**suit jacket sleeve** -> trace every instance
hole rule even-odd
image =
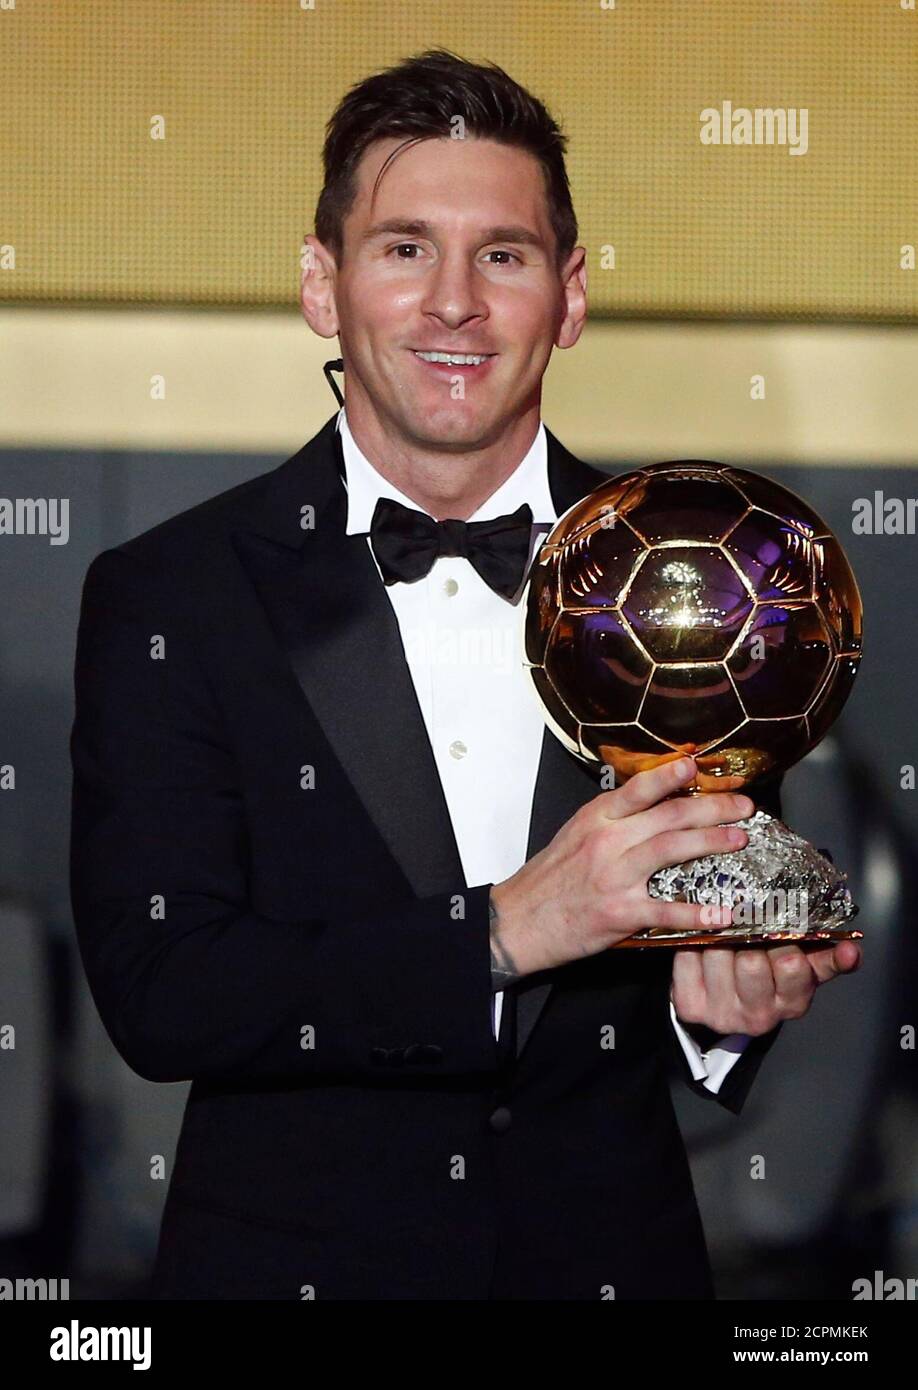
[[[123,548],[103,552],[90,566],[84,583],[75,662],[75,716],[72,733],[71,896],[78,942],[93,998],[115,1047],[134,1070],[150,1080],[293,1081],[332,1076],[384,1079],[396,1067],[418,1076],[494,1072],[499,1062],[491,1019],[488,885],[385,904],[363,918],[271,920],[255,914],[247,896],[246,806],[235,761],[206,672],[198,659],[192,617],[158,570]],[[464,920],[456,921],[457,894],[464,900]]]
[[[689,1087],[701,1097],[718,1102],[733,1113],[740,1114],[762,1060],[775,1041],[784,1024],[779,1024],[767,1034],[750,1037],[742,1053],[725,1077],[718,1090],[714,1092],[704,1086],[703,1081],[694,1078],[684,1052],[672,1027],[668,1028],[672,1053],[678,1073]]]
[[[740,1114],[761,1062],[775,1041],[783,1025],[779,1024],[767,1034],[749,1037],[737,1061],[733,1064],[716,1091],[705,1086],[703,1081],[694,1077],[684,1051],[673,1028],[668,1029],[674,1062],[678,1074],[695,1093],[709,1100],[715,1100],[733,1113]],[[757,806],[767,811],[776,818],[781,818],[780,778],[752,784],[746,790]],[[715,1046],[720,1036],[711,1030],[696,1030],[702,1035],[699,1040],[704,1048]]]

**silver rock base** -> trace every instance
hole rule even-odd
[[[765,811],[757,810],[752,817],[735,823],[750,837],[744,848],[691,860],[656,872],[647,883],[650,896],[664,900],[735,907],[736,924],[688,933],[654,929],[633,934],[619,945],[635,945],[741,941],[751,944],[772,944],[782,941],[856,939],[864,934],[847,926],[858,911],[842,873],[812,845]]]

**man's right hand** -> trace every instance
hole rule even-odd
[[[490,894],[492,979],[497,991],[521,977],[601,952],[643,928],[706,930],[732,922],[731,909],[655,900],[648,894],[648,880],[657,870],[703,855],[741,848],[749,841],[746,832],[728,823],[751,816],[755,805],[749,797],[731,793],[671,796],[696,776],[697,768],[690,757],[637,774],[620,787],[601,793],[581,807],[561,828],[551,842],[511,877],[493,886]]]

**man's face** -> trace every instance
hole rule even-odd
[[[348,370],[348,404],[372,411],[386,433],[417,444],[463,451],[497,441],[524,413],[538,409],[541,380],[555,342],[565,347],[571,332],[564,288],[567,267],[558,269],[541,165],[528,152],[489,140],[436,138],[402,148],[384,172],[374,197],[373,185],[380,167],[401,139],[380,140],[367,150],[358,169],[358,196],[345,221],[343,262],[333,273],[337,329]],[[479,355],[486,360],[474,365],[437,364],[418,355],[431,352]],[[568,265],[581,261],[575,251]]]

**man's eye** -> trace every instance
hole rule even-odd
[[[389,249],[388,255],[395,253],[397,259],[410,261],[419,258],[415,255],[401,255],[402,252],[420,252],[422,248],[417,243],[398,243]],[[498,256],[508,258],[498,264],[506,265],[515,261],[519,262],[521,258],[501,247],[485,254],[489,257]]]

